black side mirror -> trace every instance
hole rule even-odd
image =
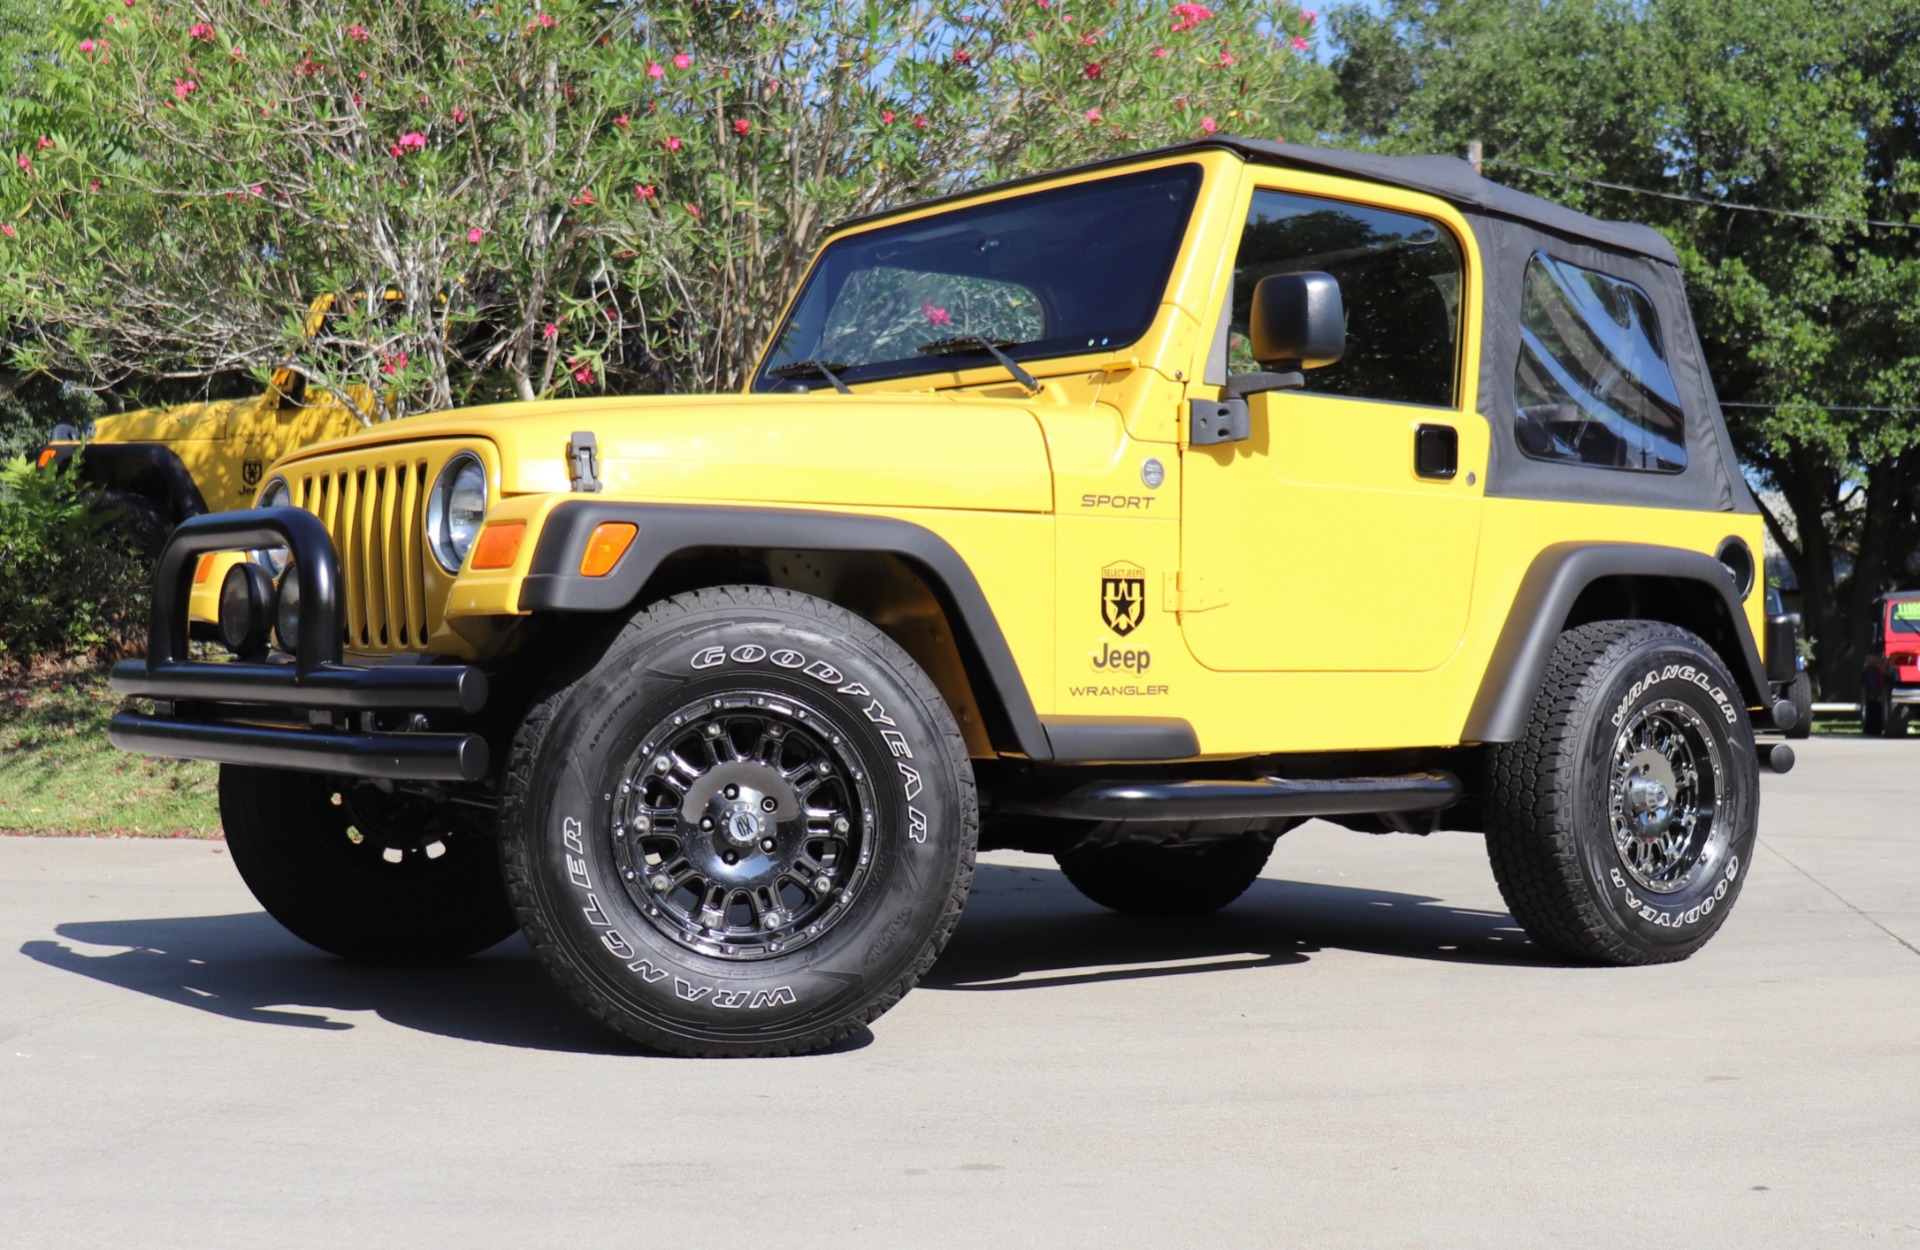
[[[1345,317],[1338,280],[1323,271],[1268,275],[1255,285],[1251,302],[1250,335],[1253,356],[1267,369],[1300,370],[1324,367],[1340,361],[1345,349]]]

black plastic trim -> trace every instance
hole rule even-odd
[[[1254,780],[1139,781],[1105,780],[1078,786],[1059,794],[1009,794],[999,800],[998,806],[1012,814],[1060,819],[1132,822],[1316,817],[1440,810],[1458,802],[1464,790],[1458,778],[1449,772],[1435,771],[1396,776],[1308,780],[1281,778]]]
[[[630,609],[661,564],[678,553],[704,547],[873,552],[895,556],[917,569],[949,614],[984,716],[999,719],[988,731],[1001,730],[1029,759],[1053,760],[1053,750],[998,621],[965,560],[939,536],[921,526],[893,518],[816,511],[701,505],[647,504],[568,500],[555,506],[542,529],[518,603],[522,611],[607,612]],[[633,543],[612,570],[600,578],[578,574],[586,542],[597,525],[607,521],[629,521],[639,528]]]
[[[79,454],[81,480],[107,488],[124,486],[131,474],[115,471],[129,464],[154,470],[165,485],[170,520],[183,521],[208,513],[208,508],[197,485],[177,454],[164,445],[148,443],[89,443],[76,445],[56,444],[56,456],[47,468],[65,468]]]
[[[1716,558],[1702,552],[1648,545],[1566,543],[1548,547],[1535,558],[1507,614],[1506,625],[1490,659],[1481,687],[1460,738],[1469,743],[1509,742],[1521,739],[1555,644],[1579,596],[1591,583],[1606,577],[1627,576],[1699,582],[1718,596],[1738,637],[1740,655],[1723,655],[1749,707],[1770,707],[1770,682],[1728,571]]]
[[[1176,718],[1121,718],[1078,716],[1054,716],[1041,719],[1055,759],[1060,762],[1169,761],[1190,759],[1201,754],[1197,736],[1190,722]]]
[[[1784,685],[1793,681],[1797,674],[1799,614],[1768,614],[1765,625],[1766,647],[1766,664],[1768,681],[1776,685]]]
[[[486,741],[478,734],[382,733],[351,734],[216,721],[203,721],[122,711],[109,724],[108,739],[115,747],[136,753],[382,779],[473,783],[486,775],[491,756]]]

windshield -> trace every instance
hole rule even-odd
[[[1888,629],[1891,634],[1912,635],[1920,634],[1920,601],[1895,601],[1889,605]]]
[[[1143,336],[1158,310],[1201,178],[1198,165],[1180,165],[1033,193],[861,233],[829,245],[816,264],[753,384],[760,392],[818,383],[788,366],[816,361],[852,382],[991,364],[993,354],[968,339],[987,338],[1016,360],[1032,360],[1123,347]]]

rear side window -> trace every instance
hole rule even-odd
[[[1521,352],[1516,378],[1516,436],[1522,452],[1534,458],[1606,468],[1661,473],[1679,473],[1686,465],[1683,409],[1668,363],[1656,315],[1647,294],[1634,284],[1536,252],[1526,268],[1521,307]]]
[[[1272,190],[1255,192],[1236,259],[1228,344],[1229,368],[1236,373],[1258,369],[1248,343],[1253,288],[1262,277],[1281,272],[1325,271],[1339,280],[1347,321],[1346,353],[1337,364],[1304,372],[1306,391],[1393,402],[1437,406],[1454,406],[1462,263],[1461,250],[1449,231],[1433,220],[1388,210]]]

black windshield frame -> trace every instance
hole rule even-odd
[[[1116,301],[1081,298],[1082,305],[1097,306],[1113,320],[1090,331],[1082,324],[1066,323],[1044,337],[1006,347],[1006,354],[1022,363],[1120,351],[1142,340],[1160,317],[1173,270],[1192,226],[1206,171],[1195,161],[1121,172],[1106,178],[1045,188],[982,203],[951,208],[937,215],[892,222],[837,239],[823,249],[775,333],[750,385],[755,393],[795,389],[794,380],[771,377],[771,370],[817,355],[836,302],[854,275],[879,271],[876,261],[890,244],[911,259],[915,239],[933,235],[947,241],[976,236],[999,247],[1001,238],[990,233],[994,220],[1050,212],[1088,237],[1083,222],[1093,207],[1135,223],[1161,243],[1157,256],[1130,249],[1123,258],[1100,256],[1092,245],[1074,259],[1088,280],[1126,283],[1130,306],[1115,308]],[[849,384],[993,366],[995,358],[985,349],[926,356],[908,347],[906,355],[867,362],[852,362],[837,371]],[[996,273],[988,262],[976,273],[948,265],[927,272],[992,282],[1027,281],[1036,286],[1047,317],[1066,319],[1058,295],[1067,285],[1034,282],[1041,273],[1057,272],[1065,252],[1040,250],[1038,258],[1056,265],[1051,272],[1015,255],[1012,264],[1025,266]],[[1172,192],[1178,197],[1150,205],[1166,215],[1158,224],[1141,218],[1150,198]],[[965,327],[929,325],[923,338],[932,342]]]

